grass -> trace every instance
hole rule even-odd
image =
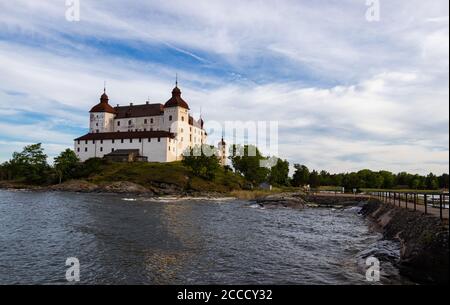
[[[136,162],[134,163],[110,163],[102,166],[98,173],[90,176],[87,181],[98,184],[120,181],[126,181],[135,183],[146,187],[150,187],[161,184],[170,184],[182,189],[188,190],[210,192],[229,192],[233,190],[240,190],[244,184],[244,179],[240,176],[232,172],[226,171],[219,169],[214,180],[210,181],[204,179],[193,175],[190,170],[182,165],[181,162],[163,163],[152,163]]]
[[[426,190],[406,189],[382,189],[366,188],[362,188],[361,191],[366,192],[388,192],[407,193],[419,193],[432,194],[436,194],[443,193],[443,191],[439,190]]]

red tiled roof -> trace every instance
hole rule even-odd
[[[136,132],[119,132],[97,133],[89,133],[85,135],[75,139],[75,141],[82,140],[101,140],[114,139],[147,138],[174,138],[175,134],[167,131],[138,131]]]
[[[119,106],[114,108],[117,115],[116,115],[115,119],[139,117],[158,116],[163,114],[164,109],[164,105],[160,104],[144,104],[142,105]]]
[[[190,109],[188,105],[181,97],[181,90],[177,87],[175,87],[172,91],[172,97],[165,103],[164,107],[170,108],[168,107],[182,107],[189,110]]]
[[[115,113],[115,111],[113,107],[108,104],[109,99],[107,94],[104,92],[100,98],[100,103],[94,106],[90,111],[91,112],[100,112]]]

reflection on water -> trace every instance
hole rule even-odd
[[[0,284],[25,283],[65,283],[66,257],[77,257],[81,263],[80,283],[113,284],[365,284],[365,258],[370,255],[380,256],[382,263],[382,283],[408,283],[396,273],[395,262],[398,257],[398,244],[380,240],[380,235],[369,230],[366,221],[357,215],[357,209],[340,210],[322,209],[308,209],[301,211],[286,209],[262,209],[242,201],[193,199],[189,200],[172,199],[158,200],[122,197],[113,195],[20,192],[0,191]]]

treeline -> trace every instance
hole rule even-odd
[[[234,171],[241,176],[250,184],[255,187],[264,182],[267,182],[273,185],[280,186],[287,186],[290,184],[289,173],[289,163],[285,160],[274,157],[271,158],[263,156],[259,150],[255,146],[247,145],[235,145],[230,148],[230,159],[233,167],[225,166],[225,171]],[[219,166],[218,152],[215,147],[207,145],[202,145],[187,150],[184,154],[184,158],[182,162],[185,166],[191,169],[194,174],[208,180],[213,180],[216,175],[218,170],[224,170]]]
[[[208,180],[214,180],[219,170],[232,171],[241,176],[253,187],[258,187],[263,181],[275,186],[291,186],[298,187],[308,185],[313,188],[317,188],[321,186],[343,187],[347,190],[368,188],[379,189],[398,189],[402,188],[435,190],[449,188],[449,174],[444,174],[437,176],[432,173],[425,176],[403,172],[397,174],[387,171],[372,171],[367,169],[356,172],[334,174],[324,171],[309,170],[305,165],[294,164],[295,171],[292,177],[289,176],[289,162],[276,157],[265,156],[253,145],[235,145],[230,148],[230,159],[232,167],[220,168],[217,149],[212,146],[203,145],[186,151],[182,164],[191,170],[193,174]],[[101,170],[106,161],[98,158],[93,158],[81,163],[72,149],[67,149],[54,158],[53,166],[47,163],[47,157],[40,143],[27,146],[20,152],[14,152],[11,160],[0,164],[0,180],[12,180],[36,185],[60,183],[67,180],[85,178]],[[205,154],[206,149],[210,154]]]
[[[326,171],[319,171],[314,170],[310,171],[306,166],[302,165],[296,164],[294,174],[291,182],[293,186],[309,185],[313,188],[317,188],[321,186],[328,186],[343,187],[348,190],[356,188],[357,189],[367,188],[380,189],[415,189],[428,190],[449,189],[449,174],[444,174],[437,176],[432,173],[425,176],[403,172],[397,174],[387,171],[373,171],[366,169],[357,172],[332,174]]]
[[[99,170],[104,161],[98,158],[94,158],[82,163],[79,160],[73,150],[67,149],[54,158],[54,165],[49,165],[47,161],[47,156],[44,152],[41,143],[25,146],[21,152],[14,152],[11,160],[0,164],[0,180],[13,180],[17,182],[21,182],[34,185],[42,185],[60,183],[66,180],[84,178]]]

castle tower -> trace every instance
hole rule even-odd
[[[181,91],[178,87],[178,81],[177,81],[173,90],[172,91],[172,96],[164,105],[164,115],[163,113],[164,121],[164,130],[174,133],[176,135],[177,147],[177,154],[181,154],[188,145],[189,147],[190,139],[189,110],[190,109],[186,101],[183,100],[181,96]]]
[[[94,106],[90,111],[90,133],[96,133],[113,132],[113,124],[116,111],[109,103],[109,98],[106,93],[106,89],[104,87],[104,91],[100,98],[100,103]]]

